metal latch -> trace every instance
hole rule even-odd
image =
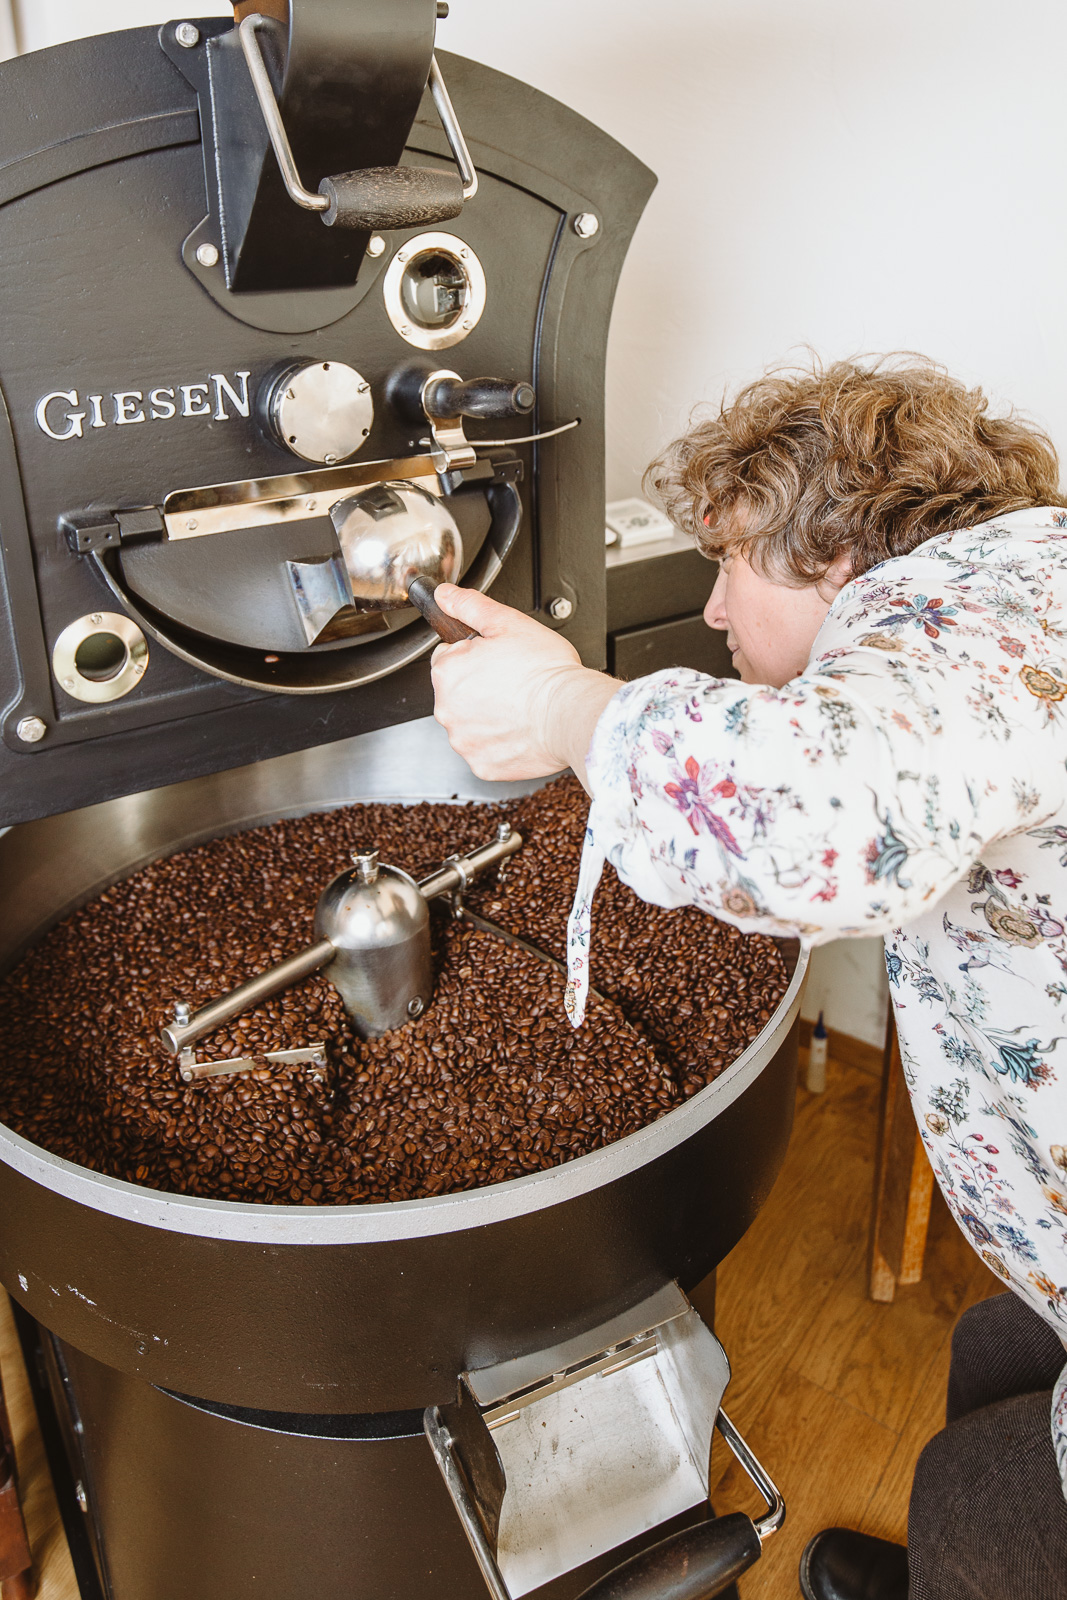
[[[556,1349],[462,1375],[456,1404],[426,1409],[424,1430],[493,1600],[516,1600],[707,1501],[712,1431],[718,1429],[767,1502],[767,1514],[755,1521],[742,1513],[704,1521],[653,1545],[594,1584],[581,1600],[654,1600],[668,1589],[673,1600],[705,1600],[719,1593],[759,1558],[763,1541],[783,1524],[786,1509],[781,1494],[720,1407],[730,1368],[721,1345],[676,1285],[670,1284],[630,1312]]]

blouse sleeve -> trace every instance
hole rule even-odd
[[[1040,601],[1013,567],[978,567],[919,553],[885,564],[841,591],[820,631],[806,672],[779,690],[715,679],[687,670],[668,670],[631,683],[618,692],[598,722],[587,759],[592,801],[578,890],[570,921],[568,1011],[577,1026],[585,1012],[592,898],[605,858],[642,899],[667,907],[694,905],[750,931],[797,934],[813,945],[845,935],[879,935],[918,915],[966,873],[990,841],[1045,820],[1064,803],[1065,777],[1059,738],[1048,736],[1067,686],[1045,671]]]

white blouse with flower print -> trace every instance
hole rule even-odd
[[[671,669],[631,683],[618,692],[598,722],[587,760],[593,800],[569,936],[568,1010],[581,1023],[597,943],[590,936],[592,898],[606,858],[643,899],[665,907],[694,905],[750,931],[798,934],[811,945],[850,935],[883,934],[904,1069],[925,1146],[949,1205],[985,1262],[1067,1339],[1067,512],[1022,510],[978,527],[936,538],[854,580],[835,598],[803,674],[778,691]],[[1053,1394],[1053,1441],[1067,1494],[1067,1369]]]

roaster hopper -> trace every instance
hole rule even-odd
[[[240,4],[241,25],[193,19],[67,45],[0,66],[0,824],[0,959],[9,964],[64,913],[158,855],[267,820],[362,799],[498,800],[514,790],[475,782],[428,718],[430,629],[399,587],[384,611],[365,581],[376,531],[399,504],[424,520],[419,569],[432,581],[457,561],[461,578],[563,630],[593,666],[604,662],[603,387],[607,322],[624,251],[654,181],[647,168],[575,113],[511,78],[435,50],[436,0],[264,0],[264,16]],[[711,1086],[642,1132],[552,1171],[451,1197],[359,1207],[268,1207],[164,1195],[72,1165],[0,1127],[0,1275],[18,1310],[84,1600],[251,1600],[307,1592],[325,1600],[617,1597],[620,1584],[589,1588],[625,1556],[656,1549],[627,1580],[630,1600],[717,1594],[782,1519],[779,1496],[720,1411],[728,1370],[720,1345],[689,1299],[753,1220],[779,1169],[791,1122],[802,955],[786,941],[789,990],[759,1039]],[[726,1433],[768,1500],[763,1517],[708,1520],[708,1449],[714,1425]]]

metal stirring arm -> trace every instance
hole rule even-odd
[[[176,1056],[201,1038],[271,997],[329,966],[339,953],[332,939],[325,938],[261,973],[191,1014],[187,1005],[180,1002],[175,1006],[175,1018],[161,1030],[161,1039],[166,1051]],[[496,838],[464,856],[452,856],[416,885],[426,901],[464,891],[476,877],[502,863],[523,846],[523,837],[504,822],[499,828]]]

